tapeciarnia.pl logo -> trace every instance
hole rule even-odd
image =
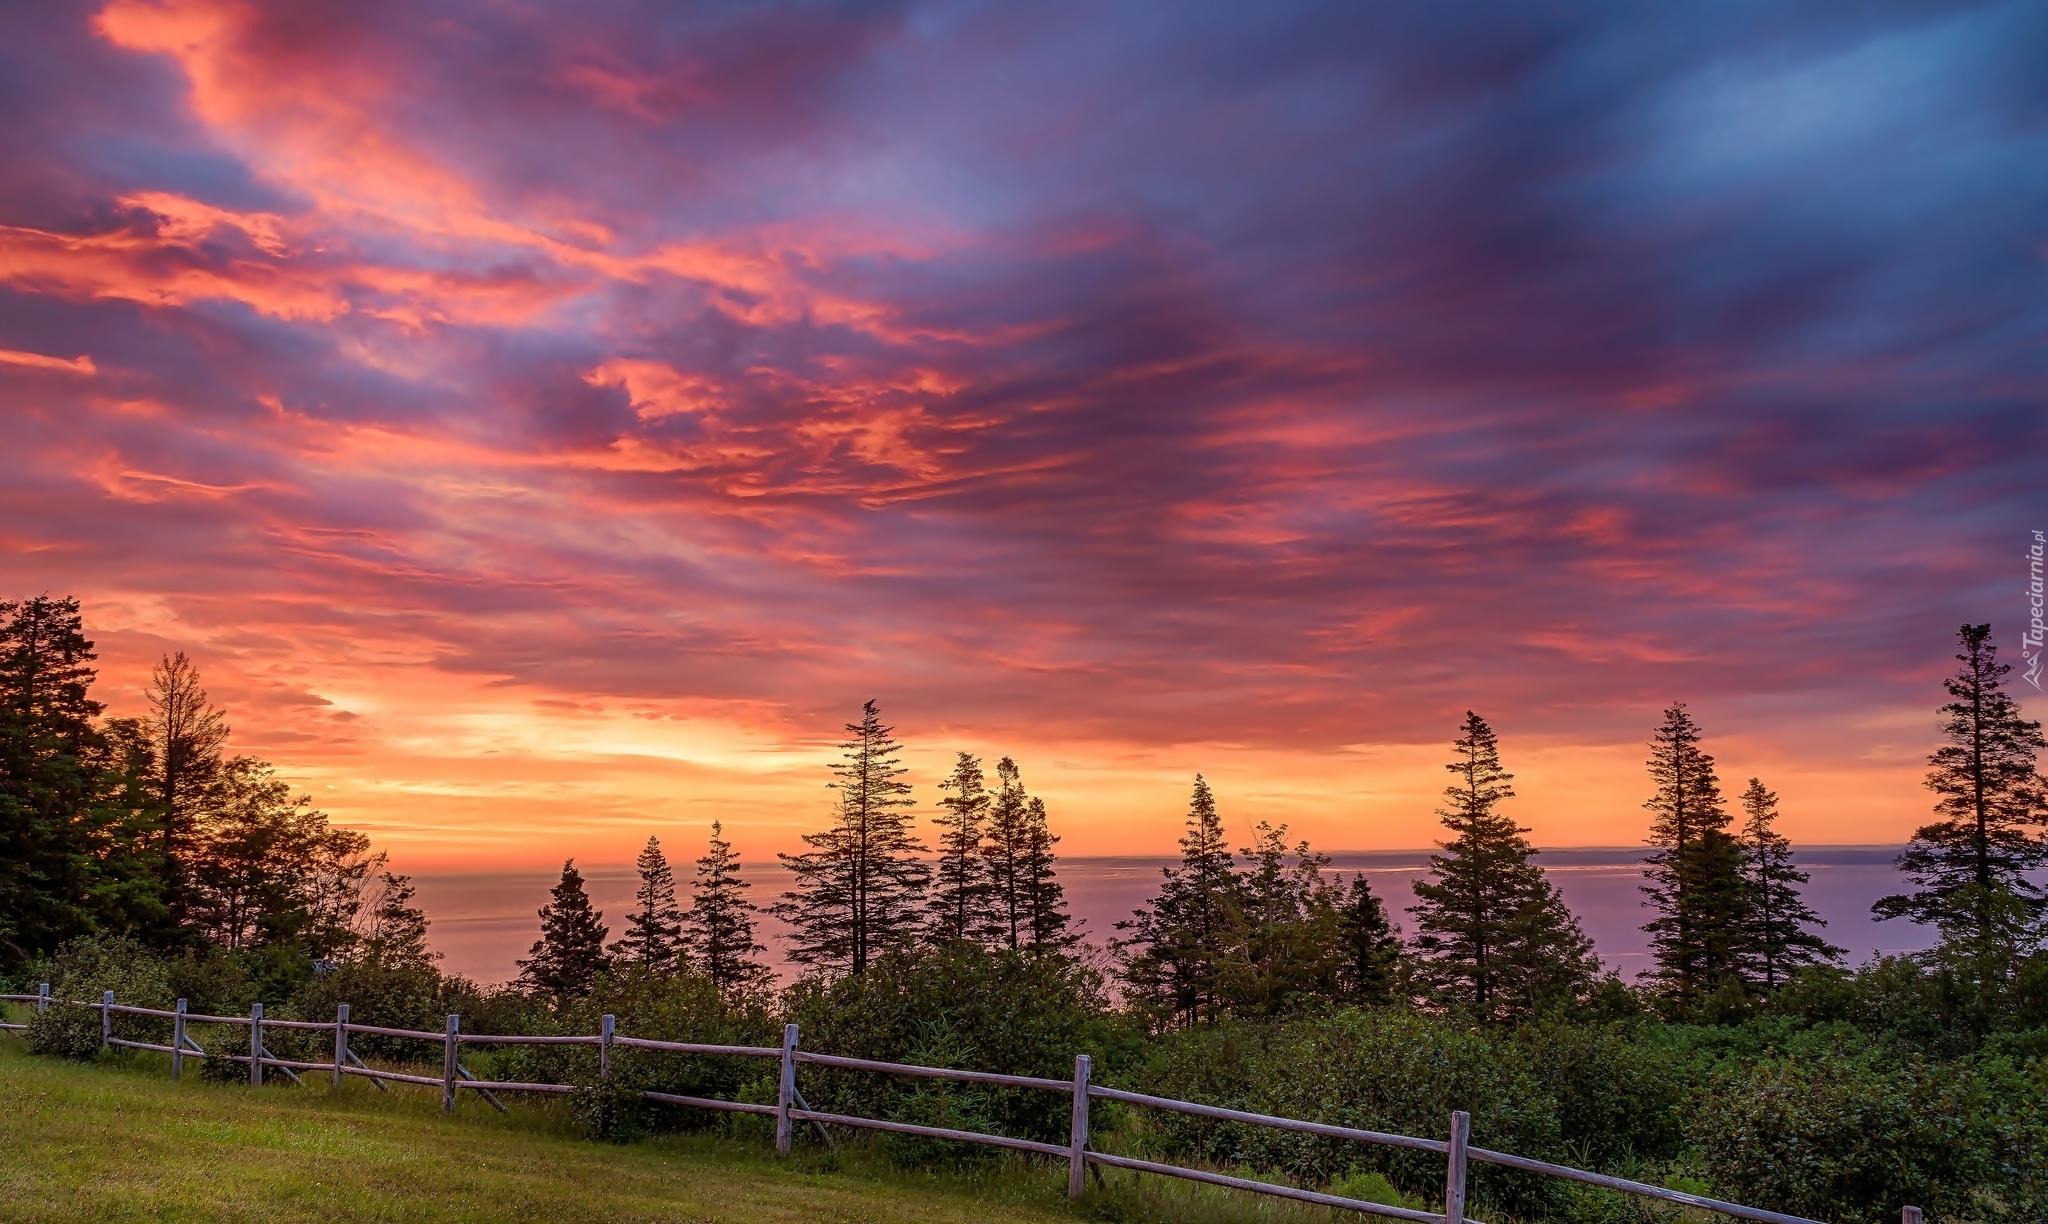
[[[2042,680],[2044,637],[2048,637],[2048,633],[2044,633],[2044,549],[2048,549],[2048,537],[2040,530],[2035,530],[2029,552],[2030,576],[2028,595],[2031,616],[2030,625],[2022,640],[2022,658],[2026,665],[2023,677],[2039,691],[2043,691]]]

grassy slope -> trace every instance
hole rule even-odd
[[[468,1096],[458,1120],[440,1116],[437,1093],[402,1090],[385,1099],[358,1081],[337,1101],[321,1090],[263,1089],[168,1081],[161,1061],[146,1058],[133,1067],[76,1066],[28,1056],[12,1036],[0,1040],[0,1218],[11,1221],[317,1221],[334,1224],[356,1221],[665,1221],[957,1221],[978,1224],[1027,1224],[1074,1218],[1049,1202],[1002,1202],[941,1181],[882,1180],[778,1166],[751,1145],[680,1139],[617,1148],[572,1138],[545,1110],[518,1110],[503,1120]]]

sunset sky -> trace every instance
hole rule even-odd
[[[112,713],[138,713],[149,663],[189,651],[235,735],[415,872],[626,861],[651,832],[692,852],[714,818],[758,861],[826,819],[831,745],[870,696],[906,742],[921,805],[955,750],[1016,757],[1073,855],[1170,852],[1197,769],[1209,775],[1234,838],[1266,817],[1335,850],[1425,846],[1450,740],[1468,707],[1494,721],[1538,845],[1632,845],[1643,837],[1646,739],[1665,704],[1687,701],[1733,789],[1755,773],[1783,795],[1783,831],[1802,844],[1899,842],[1931,815],[1921,779],[1959,623],[1985,621],[2017,662],[2029,541],[2048,524],[2048,11],[2036,4],[1494,6],[1483,24],[1437,5],[226,3],[8,5],[0,39],[0,594],[80,597]]]

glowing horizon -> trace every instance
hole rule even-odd
[[[2015,661],[2026,541],[2048,521],[2045,241],[2034,206],[2048,150],[2026,74],[2024,6],[1862,12],[1818,22],[1517,12],[1480,31],[1435,14],[1227,8],[1160,18],[1049,4],[1024,15],[945,3],[834,7],[295,6],[278,12],[226,0],[114,0],[95,10],[35,5],[5,16],[0,61],[20,118],[0,134],[0,596],[76,594],[101,651],[100,699],[128,715],[158,654],[188,651],[246,751],[265,757],[410,871],[628,862],[650,832],[683,851],[717,818],[750,861],[768,860],[827,819],[826,766],[844,723],[872,696],[903,739],[924,816],[954,750],[1016,758],[1072,856],[1170,853],[1198,770],[1214,784],[1233,839],[1267,818],[1331,851],[1427,847],[1449,742],[1468,707],[1492,720],[1539,846],[1631,846],[1643,837],[1646,740],[1664,705],[1687,701],[1732,792],[1756,775],[1782,795],[1783,831],[1799,844],[1896,844],[1932,817],[1921,780],[1957,624],[1986,621]]]

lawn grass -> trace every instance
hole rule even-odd
[[[1077,1218],[1054,1196],[1051,1177],[1006,1178],[997,1186],[946,1178],[884,1177],[833,1171],[834,1162],[809,1156],[781,1165],[755,1143],[674,1136],[624,1147],[575,1138],[553,1108],[516,1108],[504,1118],[468,1096],[455,1120],[441,1116],[437,1092],[400,1090],[382,1097],[367,1083],[353,1080],[338,1099],[324,1089],[262,1088],[169,1081],[162,1058],[148,1056],[82,1065],[29,1056],[11,1034],[0,1041],[0,1218],[21,1222],[119,1221],[408,1222],[503,1221],[598,1222],[942,1221],[981,1224],[1036,1224]]]

